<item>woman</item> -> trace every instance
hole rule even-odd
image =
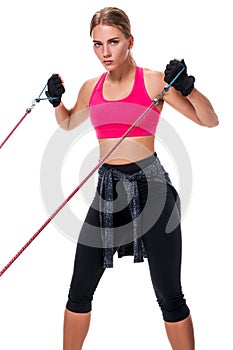
[[[138,67],[132,57],[131,52],[134,42],[128,17],[121,9],[109,7],[96,12],[91,20],[90,31],[94,46],[94,51],[106,70],[103,75],[85,82],[79,92],[76,103],[72,109],[67,109],[61,101],[62,95],[65,91],[61,78],[56,73],[48,81],[47,97],[58,97],[49,101],[54,105],[57,122],[68,131],[80,124],[89,114],[99,140],[100,158],[104,157],[139,115],[177,74],[182,68],[186,68],[173,84],[173,87],[130,133],[124,140],[109,156],[99,170],[99,179],[95,197],[89,210],[78,241],[73,273],[64,320],[64,350],[77,350],[81,349],[89,328],[93,295],[105,269],[113,266],[113,254],[117,251],[119,256],[134,255],[134,262],[141,262],[145,256],[148,260],[152,283],[163,317],[168,338],[173,350],[194,350],[194,335],[191,315],[182,291],[180,280],[181,250],[181,240],[179,198],[157,156],[154,149],[155,133],[164,101],[188,118],[202,126],[213,127],[218,125],[218,119],[209,100],[194,87],[194,77],[188,76],[185,61],[172,60],[166,67],[165,74]],[[172,216],[169,234],[166,234],[167,225]]]

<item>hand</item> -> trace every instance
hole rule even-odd
[[[170,83],[181,70],[181,69],[185,67],[184,71],[181,74],[175,81],[172,85],[175,89],[181,92],[183,96],[185,96],[189,95],[192,91],[194,87],[195,78],[194,77],[190,75],[189,77],[187,74],[187,67],[183,59],[180,61],[175,59],[170,61],[168,65],[167,65],[164,73],[165,75],[164,79],[166,83],[170,84]]]
[[[65,92],[65,87],[64,89],[63,83],[61,79],[58,74],[53,74],[48,80],[47,85],[48,89],[49,90],[45,92],[47,97],[56,97],[56,99],[50,99],[49,102],[55,107],[59,106],[59,105],[61,102],[61,97],[64,92]]]

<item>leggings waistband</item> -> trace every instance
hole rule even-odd
[[[141,169],[143,169],[152,164],[155,159],[156,157],[157,159],[157,153],[155,152],[154,154],[148,157],[135,162],[130,163],[126,164],[111,164],[105,163],[101,166],[104,168],[108,170],[111,169],[115,169],[120,171],[124,173],[128,173],[130,174],[135,173]]]

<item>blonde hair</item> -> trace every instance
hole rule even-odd
[[[93,28],[100,24],[112,26],[117,28],[122,32],[126,39],[128,39],[132,36],[131,29],[131,24],[129,19],[126,13],[122,10],[116,7],[106,7],[98,11],[93,15],[90,25],[90,37],[92,34]],[[129,52],[129,57],[132,63],[136,65],[136,64],[132,56],[131,52]]]

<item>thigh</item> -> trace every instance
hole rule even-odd
[[[78,243],[77,246],[74,264],[73,274],[70,289],[70,297],[75,300],[79,295],[84,295],[91,298],[104,272],[103,263],[103,251],[101,248],[97,248],[89,247],[85,245]]]
[[[162,294],[166,293],[171,294],[177,293],[181,289],[180,282],[181,252],[182,244],[181,238],[180,215],[179,199],[178,195],[173,187],[168,184],[164,186],[155,186],[153,194],[149,193],[147,207],[146,206],[147,216],[154,217],[156,218],[150,228],[142,237],[148,259],[151,277],[154,288],[157,294]]]
[[[70,298],[75,299],[81,295],[91,298],[98,284],[105,269],[103,267],[103,248],[101,248],[101,240],[99,226],[98,209],[97,211],[92,205],[89,210],[84,223],[80,232],[79,239],[77,245],[75,257],[74,264],[73,274],[69,294]]]

